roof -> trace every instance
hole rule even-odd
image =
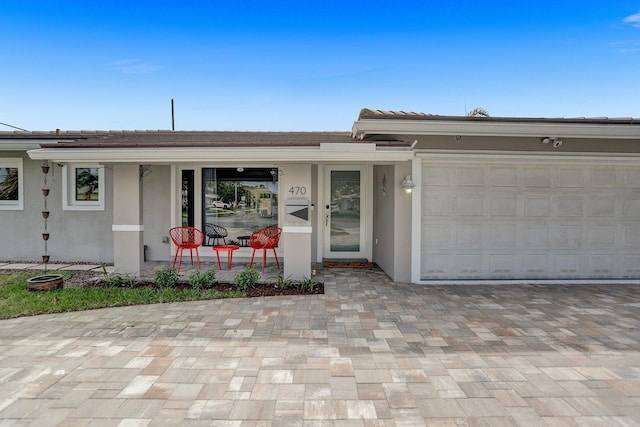
[[[640,118],[619,118],[597,117],[588,118],[584,117],[568,118],[544,118],[522,117],[485,117],[437,115],[417,112],[393,111],[379,110],[363,108],[360,112],[358,120],[369,119],[413,120],[453,121],[486,122],[536,123],[584,124],[613,124],[640,125]]]
[[[94,148],[157,147],[255,146],[315,146],[321,143],[340,142],[353,142],[348,132],[237,132],[148,130],[138,131],[123,130],[119,131],[63,131],[41,132],[0,132],[0,139],[20,139],[43,140],[40,145],[62,148],[68,147],[81,148],[96,147]],[[48,140],[56,141],[49,144]]]

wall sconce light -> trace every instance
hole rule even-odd
[[[561,146],[563,142],[560,138],[554,137],[546,137],[542,139],[542,143],[545,144],[553,144],[551,145],[555,148],[557,148]]]
[[[401,186],[407,194],[411,194],[414,187],[416,186],[412,180],[410,175],[407,175],[403,180],[401,184]]]

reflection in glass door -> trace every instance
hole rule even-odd
[[[327,176],[326,188],[328,192],[325,198],[325,258],[362,258],[364,254],[363,216],[361,212],[361,186],[363,171],[360,167],[333,167],[327,170]]]

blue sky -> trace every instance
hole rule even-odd
[[[640,1],[610,1],[426,1],[186,1],[108,0],[56,1],[4,0],[0,6],[0,83],[0,121],[29,130],[130,129],[171,129],[171,98],[175,100],[176,130],[349,130],[361,108],[413,111],[447,115],[463,115],[475,107],[483,107],[493,116],[554,117],[640,117]]]

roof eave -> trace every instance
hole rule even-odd
[[[374,119],[360,119],[354,123],[352,130],[352,137],[363,140],[372,135],[450,135],[473,136],[510,137],[538,137],[555,136],[569,138],[596,138],[619,139],[640,139],[640,126],[613,124],[573,123],[533,123],[511,122],[483,122],[430,120]]]
[[[202,147],[187,147],[185,148],[113,148],[109,149],[75,148],[41,148],[28,151],[30,158],[34,160],[48,160],[56,162],[81,162],[163,164],[215,162],[220,163],[244,163],[289,162],[293,161],[306,162],[321,162],[328,161],[335,162],[378,161],[382,162],[391,161],[402,161],[412,159],[415,154],[407,148],[393,149],[386,147],[380,149],[366,150],[352,149],[348,150],[326,149],[322,147],[268,148],[230,148],[226,147],[213,149]]]

